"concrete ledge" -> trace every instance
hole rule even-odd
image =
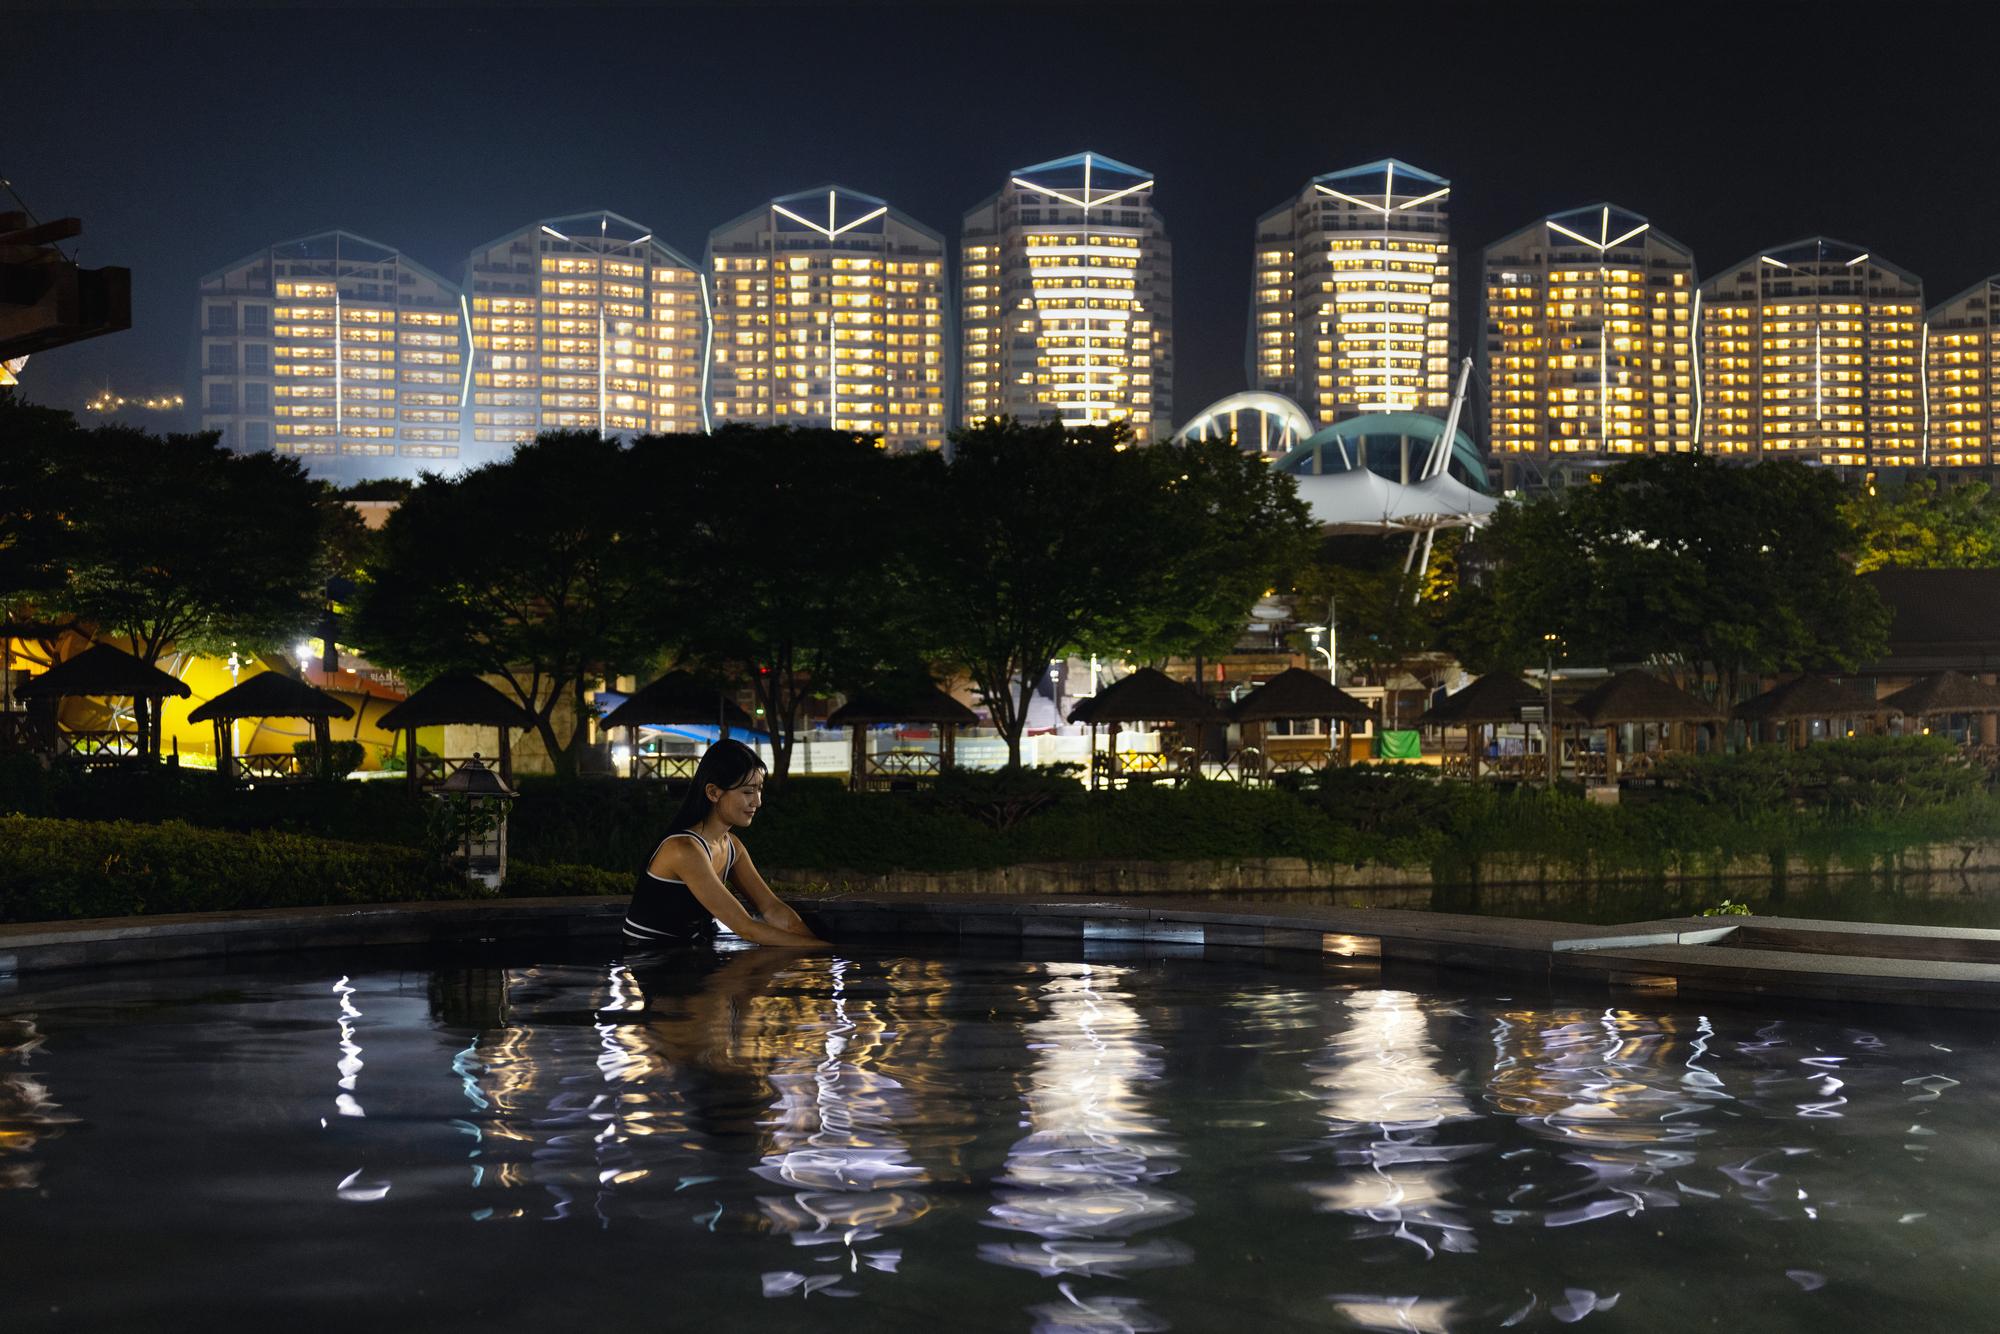
[[[800,902],[801,915],[832,940],[862,941],[983,939],[1082,946],[1126,942],[1171,952],[1249,949],[1537,977],[1559,983],[1685,994],[2000,1009],[2000,931],[1782,919],[1678,919],[1609,926],[1413,911],[1265,904],[1219,911],[1213,899],[939,896],[925,898],[840,896]],[[369,905],[0,926],[0,979],[54,969],[367,946],[522,942],[555,938],[615,940],[626,900],[617,897]]]

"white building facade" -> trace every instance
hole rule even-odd
[[[1126,423],[1141,442],[1172,431],[1172,251],[1163,222],[1153,207],[1152,174],[1092,151],[1017,169],[999,192],[964,215],[960,247],[959,422],[968,425],[1004,416],[1076,426]]]
[[[831,185],[773,199],[710,233],[707,256],[714,330],[706,403],[711,421],[827,427],[875,436],[888,450],[911,451],[942,448],[947,427],[948,316],[944,237],[874,197]]]

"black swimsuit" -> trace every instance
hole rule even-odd
[[[632,899],[623,926],[625,936],[632,941],[663,944],[691,943],[713,937],[719,925],[683,880],[658,877],[650,872],[651,857],[636,876]],[[669,834],[660,845],[673,838],[685,837],[694,839],[712,863],[712,852],[706,840],[690,829]],[[722,878],[727,889],[736,858],[736,842],[730,838]]]

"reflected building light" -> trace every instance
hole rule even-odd
[[[1174,1171],[1179,1149],[1147,1107],[1140,1090],[1159,1078],[1163,1064],[1146,1041],[1140,1012],[1116,986],[1129,970],[1106,964],[1051,963],[1041,996],[1047,1017],[1025,1026],[1035,1060],[1026,1097],[1029,1135],[1012,1146],[987,1222],[991,1226],[1032,1235],[1040,1240],[982,1244],[978,1253],[987,1261],[1052,1277],[1114,1277],[1189,1261],[1188,1248],[1165,1237],[1134,1241],[1135,1236],[1191,1215],[1189,1201],[1154,1184]],[[1103,1299],[1080,1298],[1065,1288],[1077,1318],[1051,1328],[1158,1328],[1138,1321],[1154,1319],[1134,1302],[1116,1309],[1124,1325],[1082,1323],[1088,1311],[1103,1308]]]
[[[844,1252],[843,1270],[895,1272],[902,1252],[894,1247],[863,1248],[929,1212],[929,1197],[914,1189],[928,1178],[895,1128],[911,1111],[901,1083],[872,1067],[891,1034],[873,1002],[851,999],[848,992],[853,963],[836,957],[828,965],[829,1011],[818,1026],[818,1048],[782,1061],[769,1077],[778,1097],[765,1124],[772,1134],[772,1148],[753,1171],[762,1179],[793,1188],[791,1195],[759,1197],[765,1216],[798,1247],[832,1247]],[[784,1270],[764,1274],[765,1295],[810,1294],[816,1280]]]
[[[351,984],[344,974],[331,988],[339,1000],[338,1029],[340,1037],[339,1049],[342,1054],[337,1064],[339,1075],[337,1085],[341,1092],[336,1095],[336,1108],[341,1116],[364,1117],[365,1112],[353,1094],[357,1088],[359,1075],[365,1064],[361,1057],[362,1047],[357,1041],[354,1021],[362,1017],[362,1011],[352,1002],[357,990]]]
[[[1431,1299],[1409,1296],[1337,1295],[1331,1299],[1336,1309],[1356,1328],[1369,1331],[1382,1331],[1386,1334],[1451,1334],[1459,1302],[1455,1299]]]
[[[1348,1023],[1314,1064],[1314,1084],[1339,1160],[1355,1169],[1339,1180],[1306,1186],[1323,1209],[1365,1219],[1360,1236],[1392,1236],[1434,1254],[1437,1249],[1465,1253],[1477,1248],[1471,1223],[1451,1205],[1446,1163],[1481,1153],[1486,1145],[1439,1145],[1435,1132],[1446,1123],[1477,1119],[1461,1086],[1435,1069],[1439,1052],[1428,1036],[1428,1019],[1417,996],[1399,990],[1358,991],[1344,1000]]]
[[[64,1111],[54,1100],[46,1082],[27,1069],[45,1042],[33,1015],[0,1017],[0,1191],[40,1189],[39,1162],[34,1155],[41,1142],[58,1136],[63,1126],[78,1123],[81,1119]]]
[[[1524,1196],[1524,1213],[1550,1228],[1651,1209],[1678,1207],[1684,1193],[1675,1176],[1696,1165],[1695,1145],[1715,1132],[1697,1120],[1729,1095],[1717,1083],[1683,1079],[1668,1063],[1680,1044],[1678,1017],[1611,1009],[1601,1011],[1509,1012],[1495,1027],[1496,1058],[1488,1099],[1498,1113],[1514,1117],[1527,1132],[1560,1145],[1559,1160],[1582,1174],[1541,1184]]]

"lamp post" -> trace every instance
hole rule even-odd
[[[1556,739],[1553,706],[1553,664],[1560,641],[1557,635],[1549,633],[1543,636],[1545,652],[1544,707],[1545,744],[1548,751],[1546,785],[1552,791],[1557,782],[1560,763],[1560,748]]]
[[[517,796],[476,754],[445,780],[434,794],[443,804],[448,858],[471,880],[477,880],[490,890],[497,891],[504,880],[506,868],[506,829],[509,803]]]

